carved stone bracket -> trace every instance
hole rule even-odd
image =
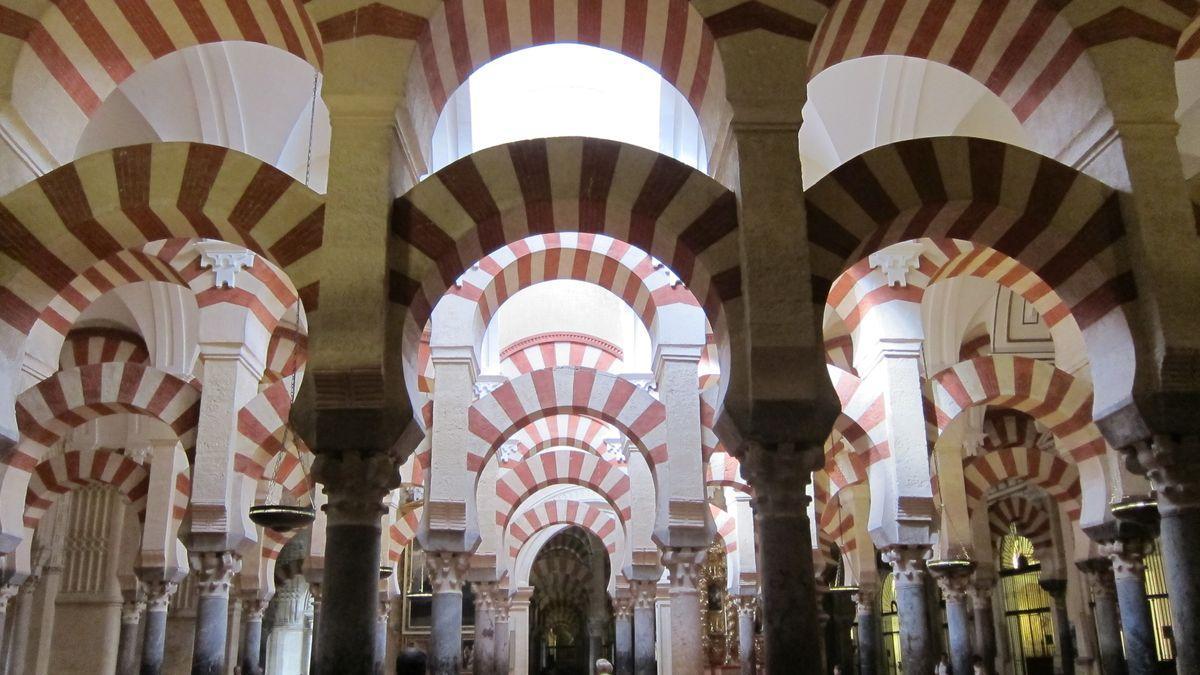
[[[252,267],[256,257],[253,252],[245,249],[235,248],[223,242],[215,242],[203,241],[196,246],[200,249],[200,267],[205,268],[210,268],[214,271],[216,287],[236,288],[236,280],[239,272],[243,269]]]
[[[197,589],[200,597],[228,597],[234,576],[241,570],[241,556],[231,551],[201,551],[188,554],[192,569],[196,576]]]
[[[883,561],[892,566],[896,585],[921,585],[926,571],[926,563],[931,555],[931,546],[923,544],[915,545],[896,545],[888,547],[882,550],[881,555]]]
[[[426,567],[433,593],[461,593],[469,566],[470,554],[461,552],[439,551],[427,551],[425,559]]]
[[[317,481],[325,486],[328,500],[323,509],[327,514],[329,525],[349,524],[378,526],[380,517],[387,511],[382,502],[389,492],[399,486],[401,481],[394,458],[384,454],[344,451],[336,454],[318,454],[311,470]]]
[[[910,271],[918,268],[920,263],[920,257],[923,247],[920,242],[903,242],[872,254],[868,257],[868,263],[871,268],[880,270],[889,286],[907,286],[907,276]]]

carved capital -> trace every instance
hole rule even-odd
[[[942,593],[943,598],[947,603],[960,604],[966,601],[972,584],[971,570],[956,570],[948,572],[930,571]]]
[[[697,591],[700,570],[706,556],[706,550],[701,548],[666,548],[663,553],[662,562],[669,571],[672,590],[680,590]]]
[[[177,582],[163,579],[151,579],[142,581],[145,590],[146,612],[164,612],[168,610],[170,598],[178,588]]]
[[[980,579],[977,574],[971,585],[968,589],[968,594],[971,599],[973,606],[979,609],[986,609],[991,607],[994,587],[994,581],[990,580]]]
[[[613,612],[615,620],[630,619],[632,616],[634,600],[632,596],[622,594],[613,598]]]
[[[400,478],[395,461],[392,457],[381,453],[367,453],[351,451],[329,454],[318,454],[311,469],[316,480],[325,486],[328,501],[323,507],[328,517],[328,525],[350,524],[378,526],[380,517],[387,511],[382,502],[389,492],[400,485]]]
[[[657,583],[651,580],[631,580],[630,584],[632,595],[634,609],[651,609],[654,607],[657,594]]]
[[[500,590],[499,583],[495,581],[478,581],[471,583],[474,599],[475,609],[477,614],[494,612],[500,600]]]
[[[1112,572],[1116,580],[1127,578],[1144,578],[1145,568],[1145,557],[1153,552],[1153,543],[1148,539],[1136,537],[1105,541],[1099,543],[1099,552],[1109,558],[1112,564]]]
[[[810,499],[806,491],[813,471],[818,467],[821,460],[821,452],[791,444],[769,444],[750,442],[741,465],[744,477],[754,487],[755,495],[752,504],[757,517],[793,517],[806,518]]]
[[[123,601],[121,608],[121,618],[120,620],[122,624],[135,624],[139,623],[142,615],[146,608],[146,603],[144,599],[140,598],[128,598]]]
[[[1086,580],[1094,598],[1115,597],[1115,582],[1112,562],[1106,558],[1091,558],[1076,562],[1077,567],[1084,573]]]
[[[882,560],[892,567],[895,577],[896,586],[921,585],[926,573],[926,563],[931,555],[931,546],[923,544],[917,545],[896,545],[885,548],[881,552]]]
[[[234,576],[241,570],[241,556],[231,551],[202,551],[189,553],[189,559],[193,572],[196,576],[197,588],[200,597],[228,597]]]
[[[262,621],[265,612],[269,605],[269,599],[263,598],[256,594],[242,600],[244,621]]]
[[[1136,466],[1145,472],[1157,495],[1159,513],[1168,516],[1180,510],[1200,508],[1200,438],[1192,436],[1182,437],[1155,435],[1147,442],[1139,443],[1124,449],[1126,457],[1134,462]]]
[[[860,585],[859,589],[855,592],[851,596],[856,608],[856,614],[861,615],[874,615],[878,610],[878,589],[873,586],[866,586]]]
[[[461,552],[435,551],[427,551],[425,559],[427,573],[434,594],[443,593],[461,593],[469,565],[470,554]]]
[[[754,595],[735,595],[730,597],[731,604],[740,617],[753,617],[758,607],[758,598]]]

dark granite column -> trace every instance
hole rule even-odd
[[[385,510],[381,500],[400,483],[395,460],[384,454],[347,450],[336,453],[319,453],[311,470],[317,481],[325,486],[327,502],[323,508],[326,513],[326,551],[321,593],[321,603],[313,659],[317,663],[312,675],[370,675],[374,671],[381,534],[380,519]]]
[[[139,587],[128,591],[123,591],[124,599],[121,610],[121,618],[116,671],[116,675],[134,675],[138,672],[140,657],[138,650],[139,631],[143,614],[146,607],[146,603]],[[14,659],[14,672],[20,673],[24,671]]]
[[[1126,675],[1127,669],[1122,646],[1120,615],[1117,602],[1112,563],[1108,558],[1093,558],[1077,562],[1077,566],[1086,576],[1092,597],[1094,618],[1098,644],[1101,669],[1102,675]]]
[[[241,675],[262,675],[261,656],[263,615],[269,604],[269,600],[256,595],[243,599],[243,637],[240,648]]]
[[[759,600],[753,595],[739,595],[731,598],[738,617],[738,650],[740,670],[741,675],[754,675],[753,649],[755,632],[755,616]]]
[[[880,612],[877,587],[861,585],[853,598],[855,604],[858,645],[858,675],[877,675],[881,661],[880,648],[881,637]]]
[[[433,675],[459,675],[461,669],[462,635],[462,590],[470,558],[470,553],[439,551],[427,551],[425,561],[432,592],[432,621],[429,660],[429,672]]]
[[[494,581],[471,582],[474,599],[475,615],[473,653],[473,675],[492,675],[497,668],[495,611],[499,592],[498,582]]]
[[[973,669],[971,664],[973,655],[971,640],[970,614],[968,606],[968,593],[975,565],[952,560],[938,562],[930,569],[941,591],[945,604],[946,619],[949,636],[949,653],[954,675],[971,675]]]
[[[1051,608],[1055,632],[1055,672],[1062,675],[1073,675],[1075,654],[1066,598],[1067,583],[1066,579],[1042,579],[1038,582],[1051,598]]]
[[[633,598],[621,591],[613,601],[615,662],[614,667],[616,675],[633,675],[634,662],[633,643]]]
[[[656,675],[657,669],[655,658],[655,601],[657,593],[657,583],[650,580],[631,580],[631,590],[633,595],[634,665],[634,675]]]
[[[996,673],[997,644],[992,599],[994,584],[993,580],[981,580],[977,572],[976,578],[969,591],[971,597],[975,631],[974,652],[984,661],[985,673]]]
[[[934,640],[928,619],[928,603],[925,589],[926,561],[930,554],[930,547],[926,545],[900,545],[882,549],[882,559],[892,566],[900,629],[902,663],[905,673],[932,673],[936,662]]]
[[[1200,673],[1200,439],[1193,436],[1182,438],[1159,435],[1150,443],[1137,446],[1136,456],[1139,465],[1144,468],[1156,492],[1160,534],[1159,541],[1171,609],[1177,673]]]
[[[1152,551],[1152,542],[1139,536],[1103,542],[1099,550],[1112,560],[1114,579],[1125,645],[1126,665],[1130,675],[1154,675],[1157,670],[1157,659],[1150,608],[1146,593],[1144,556]]]
[[[177,588],[176,582],[150,578],[152,579],[143,579],[146,601],[141,669],[141,675],[161,675],[164,655],[167,613],[170,597]]]
[[[764,667],[771,673],[795,672],[796,664],[812,664],[812,671],[818,667],[811,661],[821,639],[818,618],[807,489],[814,466],[820,465],[821,453],[803,450],[790,444],[768,445],[750,442],[742,466],[743,473],[754,487],[755,493],[753,504],[759,552],[759,566],[762,589],[762,619],[765,642]]]
[[[192,659],[192,675],[223,675],[225,669],[226,643],[228,627],[229,594],[233,578],[240,568],[241,560],[237,554],[229,551],[200,551],[189,554],[192,572],[196,579],[197,591],[197,604]]]

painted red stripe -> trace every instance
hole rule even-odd
[[[684,43],[687,35],[688,4],[680,0],[670,0],[668,4],[666,35],[660,73],[665,80],[674,84],[678,82],[683,56]]]
[[[483,0],[483,7],[490,55],[493,60],[507,54],[512,51],[509,22],[507,10],[507,0]]]
[[[645,33],[647,22],[647,0],[627,0],[624,5],[624,17],[620,52],[631,58],[642,61],[644,51]]]
[[[281,0],[267,0],[268,6],[282,35],[285,44],[289,52],[301,58],[307,59],[299,36]],[[297,8],[302,14],[305,10]]]
[[[100,21],[92,11],[85,0],[55,0],[55,4],[89,50],[115,83],[119,83],[133,73],[133,67]]]
[[[1049,29],[1056,15],[1052,10],[1041,4],[1034,4],[1013,37],[985,83],[987,87],[1000,96],[1027,61],[1030,55]]]
[[[601,33],[603,0],[578,0],[577,18],[578,34],[577,39],[579,43],[595,46],[601,46]]]
[[[469,50],[469,39],[463,5],[463,0],[446,0],[443,4],[448,33],[448,39],[458,84],[464,82],[473,70],[473,66]]]
[[[953,8],[954,0],[930,0],[904,52],[906,55],[918,58],[927,58],[933,47]]]
[[[530,16],[532,45],[535,46],[555,42],[555,0],[530,0]]]
[[[978,4],[977,8],[960,39],[957,47],[947,64],[965,73],[971,73],[988,40],[992,35],[999,20],[1008,4],[1008,0],[990,0]]]
[[[870,35],[861,55],[866,56],[883,54],[893,33],[900,14],[906,4],[906,0],[885,0],[874,22]]]
[[[175,3],[198,42],[202,44],[221,41],[221,37],[204,8],[201,0],[175,0]]]
[[[831,47],[826,60],[826,66],[842,62],[851,38],[854,34],[866,4],[865,0],[848,0]]]
[[[1023,123],[1027,120],[1084,53],[1085,45],[1077,37],[1071,36],[1059,49],[1013,108],[1013,112],[1019,121]]]

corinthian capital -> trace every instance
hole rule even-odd
[[[352,451],[345,451],[334,454],[318,454],[311,470],[317,481],[324,485],[328,501],[323,508],[327,513],[329,525],[348,524],[371,525],[378,526],[380,517],[387,511],[382,501],[389,492],[400,485],[400,478],[394,458],[381,453],[367,453]]]
[[[657,593],[657,582],[650,580],[637,579],[630,581],[630,587],[633,597],[633,605],[634,609],[645,609],[654,607]]]
[[[706,550],[699,548],[666,548],[663,553],[662,562],[669,571],[672,589],[697,590],[700,569],[706,555]]]
[[[1092,558],[1079,561],[1075,564],[1084,574],[1090,589],[1094,597],[1110,597],[1115,595],[1115,586],[1113,570],[1113,566],[1110,560],[1106,558]]]
[[[241,568],[241,558],[237,553],[230,551],[201,551],[188,554],[193,572],[196,574],[197,588],[200,597],[217,596],[228,597],[233,578]]]
[[[1157,494],[1158,510],[1163,516],[1169,516],[1176,511],[1200,507],[1200,438],[1194,437],[1179,438],[1163,435],[1156,435],[1151,439],[1125,449],[1126,456],[1133,460],[1146,474]]]
[[[425,555],[426,570],[431,584],[433,593],[461,593],[464,580],[469,566],[470,554],[461,552],[435,551],[427,551]]]
[[[896,545],[888,547],[882,550],[881,555],[883,561],[892,567],[895,577],[895,582],[898,586],[909,585],[921,585],[926,571],[926,563],[931,554],[931,545],[919,544],[917,545]]]
[[[1153,551],[1153,544],[1148,538],[1132,537],[1107,541],[1099,543],[1099,552],[1110,559],[1112,564],[1112,572],[1116,580],[1126,578],[1143,578],[1145,571],[1145,557]]]
[[[748,616],[753,617],[758,605],[758,598],[754,595],[734,595],[729,597],[732,605],[739,616]]]

